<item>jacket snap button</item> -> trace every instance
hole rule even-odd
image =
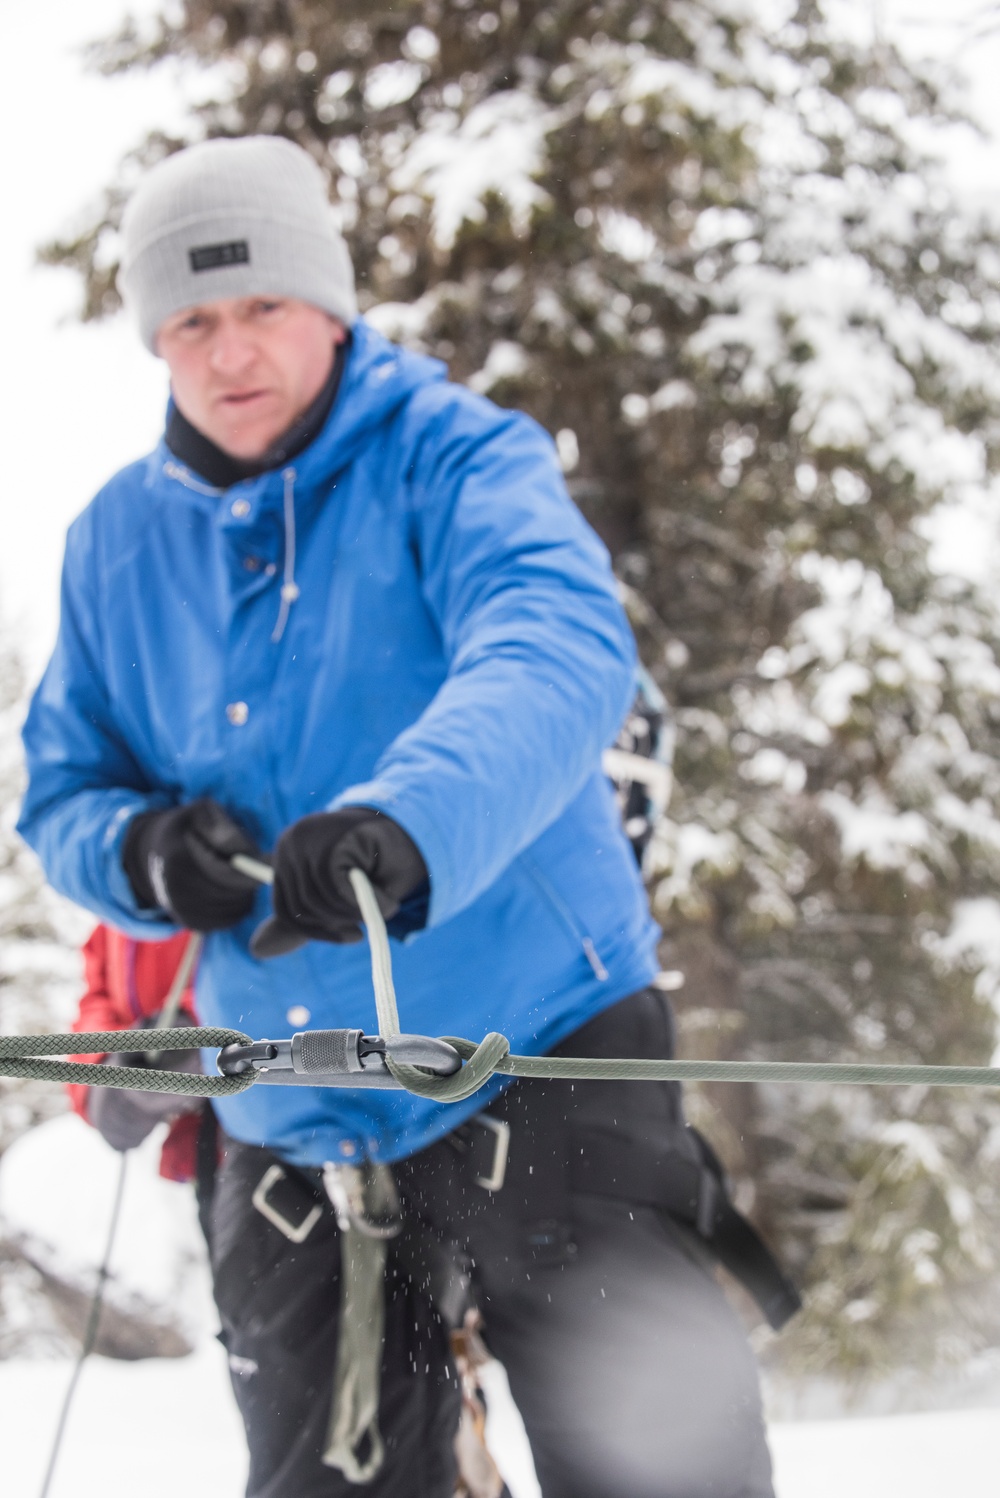
[[[245,570],[252,573],[259,571],[262,565],[260,559],[254,556],[249,556],[244,559],[243,565]]]
[[[231,725],[236,726],[242,726],[247,722],[249,715],[249,709],[247,704],[243,700],[229,704],[226,708],[226,716]]]
[[[231,514],[236,518],[244,518],[249,515],[251,507],[249,501],[245,499],[235,499],[231,506]]]

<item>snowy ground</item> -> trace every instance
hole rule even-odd
[[[156,1147],[139,1150],[131,1160],[115,1268],[117,1284],[155,1304],[171,1304],[189,1333],[201,1327],[199,1346],[190,1358],[125,1363],[94,1357],[84,1372],[51,1498],[178,1498],[240,1498],[245,1470],[243,1441],[221,1348],[204,1333],[211,1314],[189,1192],[155,1177]],[[779,1498],[935,1498],[950,1492],[965,1498],[996,1498],[1000,1447],[1000,1378],[992,1365],[946,1402],[977,1402],[988,1407],[845,1419],[780,1420],[770,1427]],[[81,1121],[67,1115],[27,1134],[4,1156],[0,1177],[0,1226],[27,1235],[59,1271],[86,1282],[99,1259],[117,1171],[117,1159]],[[4,1450],[3,1498],[35,1498],[71,1364],[41,1358],[0,1361],[0,1433]],[[489,1370],[490,1444],[516,1498],[539,1498],[522,1429],[499,1367]],[[818,1408],[818,1400],[802,1390],[797,1408]]]
[[[222,1352],[210,1343],[189,1359],[126,1364],[94,1359],[85,1372],[51,1498],[162,1498],[240,1498],[245,1467],[239,1423],[229,1394]],[[779,1498],[940,1498],[948,1492],[967,1498],[995,1498],[998,1489],[997,1460],[1000,1443],[1000,1409],[774,1425],[771,1432]],[[37,1498],[44,1464],[44,1453],[70,1369],[60,1362],[0,1362],[0,1408],[3,1412],[6,1498]],[[514,1412],[495,1395],[492,1443],[516,1498],[536,1498],[537,1490]],[[115,1418],[115,1434],[109,1435],[109,1415]]]

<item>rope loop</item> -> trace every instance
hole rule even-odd
[[[213,1076],[148,1067],[116,1066],[48,1059],[70,1055],[133,1053],[140,1048],[160,1051],[222,1048],[230,1044],[250,1044],[252,1039],[241,1032],[219,1027],[182,1027],[141,1031],[129,1030],[20,1036],[0,1035],[0,1076],[204,1097],[227,1096],[244,1091],[257,1080],[253,1071],[237,1077]]]
[[[396,1063],[387,1056],[386,1063],[395,1080],[409,1092],[443,1103],[462,1102],[481,1088],[494,1074],[510,1054],[509,1041],[499,1033],[491,1032],[478,1045],[448,1039],[463,1057],[465,1063],[460,1071],[449,1077],[435,1076],[421,1068]],[[361,870],[352,869],[349,876],[368,935],[379,1033],[387,1041],[401,1034],[392,972],[391,953],[384,918],[369,880]]]
[[[461,1070],[448,1077],[435,1076],[420,1068],[396,1064],[387,1056],[387,1064],[394,1077],[406,1090],[442,1103],[450,1103],[462,1101],[474,1094],[499,1070],[510,1053],[509,1041],[498,1032],[490,1032],[478,1046],[468,1042],[457,1043],[453,1037],[443,1037],[456,1048],[466,1061]]]

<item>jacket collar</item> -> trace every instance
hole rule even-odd
[[[343,345],[336,348],[330,372],[320,391],[308,407],[259,459],[239,460],[216,445],[186,418],[172,399],[169,405],[164,440],[174,457],[214,488],[225,489],[241,481],[280,467],[297,457],[320,433],[333,407],[344,366],[345,349]]]
[[[440,361],[410,352],[386,340],[360,317],[353,325],[335,398],[320,431],[293,461],[297,499],[317,487],[325,486],[351,463],[372,432],[389,420],[419,386],[446,379],[448,371]],[[255,512],[283,508],[287,465],[241,480],[230,488],[205,481],[191,465],[178,461],[164,437],[151,457],[150,481],[157,487],[165,483],[173,499],[186,495],[191,501],[214,509],[223,493],[232,501],[235,488],[250,501]],[[174,405],[168,406],[168,422]]]

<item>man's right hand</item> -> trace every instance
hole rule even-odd
[[[147,909],[160,908],[188,930],[206,932],[233,927],[251,913],[259,887],[255,881],[233,869],[229,860],[237,853],[260,859],[262,855],[254,842],[215,801],[205,798],[168,810],[138,814],[130,823],[123,842],[122,864],[140,905]]]

